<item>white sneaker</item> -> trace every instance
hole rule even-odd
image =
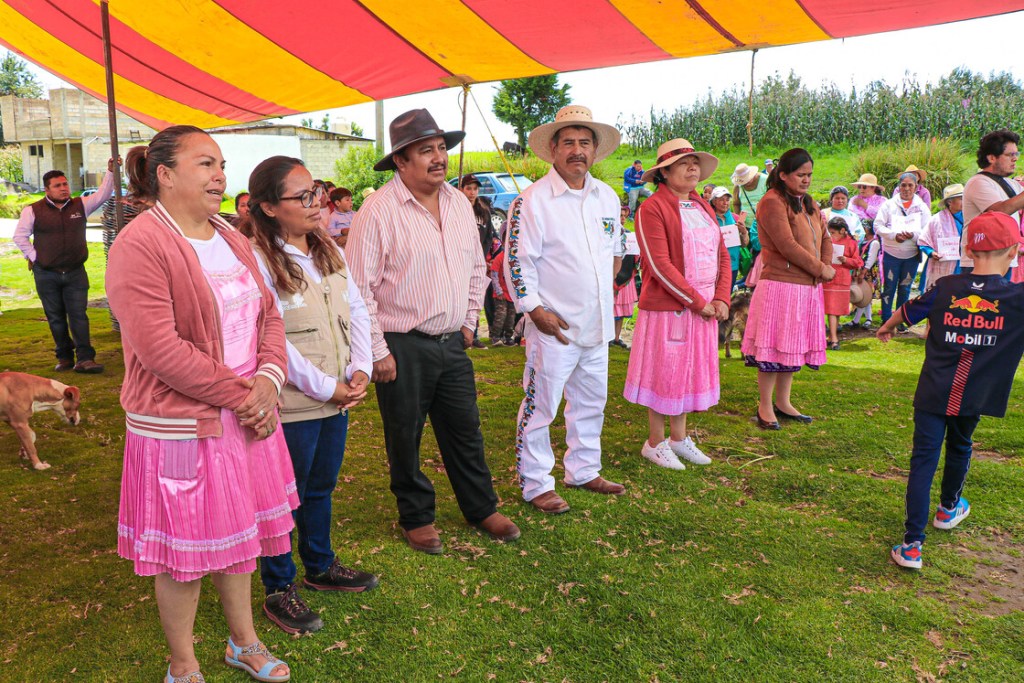
[[[678,459],[666,440],[653,447],[645,440],[641,453],[646,459],[659,466],[675,470],[685,470],[685,465]]]
[[[700,465],[706,465],[712,462],[710,458],[703,453],[696,445],[690,437],[688,437],[682,441],[668,441],[669,445],[674,454],[693,464]]]

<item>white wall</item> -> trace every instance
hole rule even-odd
[[[226,163],[225,171],[227,179],[227,192],[232,195],[247,189],[248,180],[252,171],[260,162],[269,157],[279,155],[301,158],[300,138],[293,136],[239,134],[223,134],[213,133],[212,137],[220,147]]]

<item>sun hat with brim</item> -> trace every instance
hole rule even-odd
[[[903,173],[913,173],[917,175],[921,183],[926,179],[927,175],[926,171],[920,169],[914,165],[909,165],[900,175]]]
[[[744,163],[739,163],[730,177],[730,180],[733,185],[742,186],[752,181],[760,172],[758,168]]]
[[[559,130],[568,127],[581,127],[593,130],[597,143],[594,164],[604,159],[618,149],[621,139],[618,129],[611,125],[595,122],[590,109],[584,106],[572,104],[562,108],[557,113],[553,122],[542,124],[530,132],[528,140],[529,147],[537,157],[548,163],[553,163],[550,146],[551,141]]]
[[[850,304],[859,308],[869,305],[872,301],[873,297],[873,286],[866,281],[852,282],[850,290]]]
[[[850,184],[855,187],[864,186],[870,186],[878,188],[883,192],[885,191],[885,187],[879,184],[876,175],[869,173],[863,173],[856,182]]]
[[[946,186],[943,190],[942,200],[945,201],[953,198],[962,197],[964,190],[963,184],[956,183]]]
[[[641,179],[644,183],[651,182],[658,170],[671,165],[685,156],[693,156],[698,159],[700,167],[700,175],[698,182],[705,180],[713,174],[719,163],[717,157],[703,151],[695,151],[691,143],[687,139],[677,138],[664,143],[658,147],[656,164],[650,169],[645,171]]]
[[[376,163],[372,168],[377,171],[397,170],[393,158],[395,153],[417,142],[435,137],[443,137],[446,145],[450,149],[458,145],[466,135],[464,131],[445,131],[439,128],[432,116],[426,109],[414,109],[399,116],[390,123],[389,131],[392,151]]]

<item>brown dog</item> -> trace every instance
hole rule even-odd
[[[79,407],[80,403],[80,393],[77,387],[64,385],[58,381],[19,372],[1,372],[0,377],[0,418],[10,424],[18,435],[21,442],[20,457],[29,459],[34,470],[43,470],[51,467],[48,463],[40,461],[34,443],[37,437],[29,425],[29,421],[34,413],[50,410],[57,413],[65,423],[76,425],[80,423]]]
[[[740,339],[743,337],[752,294],[752,290],[742,289],[732,294],[729,310],[729,316],[726,320],[719,323],[719,342],[724,344],[726,357],[731,358],[730,346],[734,336],[737,332]]]

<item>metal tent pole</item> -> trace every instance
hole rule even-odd
[[[119,153],[114,86],[111,50],[111,42],[109,22],[109,0],[101,0],[100,6],[103,44],[109,131],[111,144],[111,156],[113,160],[115,212],[115,235],[120,232],[124,224],[123,208],[121,202],[121,176],[120,167],[117,162],[120,157]]]

